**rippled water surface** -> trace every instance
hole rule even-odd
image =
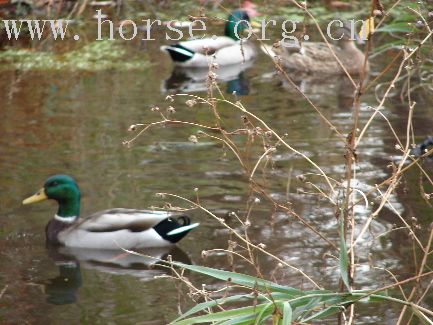
[[[53,202],[23,207],[21,201],[40,187],[48,175],[62,173],[73,175],[78,181],[82,190],[82,215],[109,208],[146,208],[170,202],[174,205],[187,206],[182,202],[155,197],[156,192],[174,193],[192,199],[199,195],[201,203],[220,217],[227,217],[228,212],[235,211],[241,216],[246,212],[249,195],[248,179],[234,157],[217,141],[205,138],[194,144],[187,139],[199,129],[177,126],[156,128],[140,137],[130,149],[121,144],[133,135],[127,131],[131,124],[159,120],[159,115],[150,109],[157,105],[163,113],[171,105],[177,109],[174,118],[212,124],[211,111],[204,106],[188,108],[183,97],[172,103],[165,100],[168,93],[205,89],[205,82],[187,82],[178,76],[171,76],[172,68],[168,59],[159,53],[157,43],[144,49],[155,64],[143,71],[3,71],[0,80],[0,291],[6,286],[0,305],[0,322],[13,324],[82,323],[94,324],[121,323],[165,324],[192,304],[184,291],[178,291],[178,282],[157,276],[167,274],[163,268],[146,268],[145,261],[125,259],[117,254],[107,256],[97,252],[89,254],[65,250],[55,251],[45,249],[44,226],[56,210]],[[239,98],[243,104],[283,135],[292,146],[320,165],[325,172],[340,181],[345,177],[344,145],[297,92],[270,74],[273,70],[272,63],[261,54],[254,65],[242,73],[239,81],[223,81],[220,85],[228,100],[237,100],[230,93],[233,89],[249,94]],[[334,258],[336,251],[290,216],[274,210],[262,197],[251,213],[252,226],[248,235],[257,243],[265,243],[270,252],[302,270],[314,279],[332,289],[338,286],[338,264]],[[269,191],[275,200],[292,202],[293,209],[333,241],[338,239],[335,211],[328,203],[309,194],[312,190],[295,176],[317,171],[300,156],[281,148],[273,156],[273,167],[268,169]],[[410,241],[396,231],[373,241],[362,242],[357,277],[357,286],[365,288],[391,282],[389,275],[379,268],[386,268],[404,278],[414,275]],[[359,151],[360,158],[357,171],[359,189],[367,191],[391,175],[390,163],[400,159],[393,137],[384,118],[377,118],[372,124]],[[161,250],[149,252],[158,257],[171,253],[180,261],[230,269],[227,257],[222,253],[212,252],[204,259],[201,251],[227,247],[230,236],[227,230],[213,219],[199,211],[192,211],[191,217],[202,224],[183,240],[175,251]],[[351,89],[346,80],[337,79],[315,82],[304,80],[300,86],[331,122],[347,135],[351,127]],[[426,238],[428,225],[433,219],[432,210],[418,196],[419,173],[407,173],[397,194],[391,198],[395,208],[405,218],[417,217],[421,225],[420,238]],[[310,284],[295,271],[277,267],[277,262],[266,256],[259,256],[263,274],[289,286],[310,288]],[[421,100],[415,111],[415,130],[419,140],[431,132],[433,105]],[[406,105],[388,104],[383,112],[400,135],[405,134],[407,111]],[[370,311],[359,308],[362,322],[374,324],[395,320],[399,312],[398,306],[382,306],[381,312],[373,311],[374,317],[367,317]],[[400,222],[391,210],[385,209],[371,225],[369,232],[373,237],[386,232]],[[218,106],[227,130],[242,127],[241,113],[225,103]],[[366,94],[363,98],[360,124],[364,125],[372,113],[370,105],[378,105],[373,95]],[[234,269],[240,272],[253,272],[247,264],[238,260]],[[363,208],[357,213],[360,226],[371,210]],[[237,220],[226,218],[229,225],[240,230]],[[193,280],[214,283],[197,276],[189,275]],[[426,171],[431,173],[433,165],[426,165]],[[197,95],[206,96],[206,91],[198,91]],[[238,138],[241,147],[246,139]],[[100,258],[112,263],[100,263]],[[431,297],[426,301],[433,305]]]

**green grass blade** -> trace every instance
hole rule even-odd
[[[292,323],[292,317],[293,315],[292,308],[289,302],[284,302],[283,307],[283,320],[282,324],[285,325],[291,325]]]
[[[199,273],[207,275],[221,280],[230,282],[247,287],[251,289],[257,289],[262,291],[281,292],[290,295],[294,296],[303,295],[303,291],[289,287],[280,285],[270,281],[239,273],[226,271],[202,266],[184,264],[179,262],[171,262],[173,265],[193,271]]]
[[[340,219],[340,244],[339,261],[340,271],[341,277],[349,292],[351,291],[351,289],[349,283],[349,276],[348,272],[349,268],[349,258],[347,252],[347,248],[345,236],[343,216]]]
[[[189,316],[206,309],[221,305],[234,301],[239,301],[245,298],[249,299],[253,299],[253,295],[247,294],[249,295],[239,294],[241,295],[236,295],[228,297],[218,299],[206,302],[200,303],[195,306],[186,312],[184,313],[175,320],[173,322],[175,323]]]
[[[259,314],[262,310],[264,308],[269,304],[267,303],[258,305],[255,306],[251,306],[233,309],[204,315],[181,320],[177,322],[173,322],[172,325],[188,325],[193,324],[213,322],[222,321],[228,321],[235,318],[243,316],[248,316],[255,315]]]
[[[258,296],[251,294],[241,294],[217,299],[201,303],[198,304],[178,317],[178,318],[173,321],[175,323],[198,312],[203,311],[208,308],[211,308],[217,306],[221,306],[228,303],[233,302],[238,302],[244,300],[249,300],[256,299],[261,302],[267,302],[271,299],[276,300],[285,300],[293,298],[293,296],[282,293],[276,292],[278,293],[272,293],[267,299],[263,296]]]
[[[309,299],[307,303],[298,307],[294,309],[293,314],[293,318],[296,319],[302,315],[309,312],[318,306],[322,304],[321,297],[313,297]],[[293,308],[293,303],[292,306]]]
[[[257,316],[255,320],[255,321],[254,325],[256,325],[261,324],[261,323],[265,318],[267,316],[271,313],[273,312],[274,308],[269,308],[272,307],[275,305],[274,302],[270,302],[266,307],[262,309],[262,310]]]
[[[256,317],[256,315],[254,314],[252,315],[242,316],[226,321],[217,323],[217,325],[251,325],[254,320]]]
[[[332,306],[326,308],[307,317],[302,319],[302,322],[306,323],[312,320],[318,319],[322,319],[337,313],[341,311],[342,310],[341,307],[336,306]]]
[[[378,32],[396,33],[397,32],[407,33],[412,31],[413,28],[407,23],[409,22],[397,22],[391,24],[385,25],[376,30]]]
[[[372,295],[368,295],[366,296],[366,300],[369,302],[380,302],[387,301],[387,299],[386,298],[390,296],[386,293],[382,292]]]

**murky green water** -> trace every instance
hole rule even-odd
[[[99,324],[166,324],[176,316],[179,308],[186,310],[191,304],[185,290],[177,291],[177,282],[170,279],[153,277],[165,273],[119,256],[83,255],[79,252],[49,251],[45,248],[44,226],[56,210],[53,202],[23,207],[20,201],[40,187],[48,174],[65,173],[77,177],[83,194],[82,215],[109,208],[146,208],[168,202],[155,196],[157,192],[175,193],[188,198],[195,198],[194,188],[198,188],[201,203],[223,218],[231,211],[245,214],[249,193],[247,178],[233,156],[218,143],[205,139],[194,146],[187,138],[198,130],[175,126],[156,129],[145,134],[129,149],[121,144],[132,135],[126,131],[131,124],[158,120],[158,114],[150,109],[156,104],[163,112],[170,105],[176,106],[175,118],[205,123],[211,123],[210,111],[202,106],[188,108],[182,99],[171,103],[165,100],[168,93],[204,88],[201,82],[183,82],[176,76],[170,80],[172,68],[168,58],[161,55],[156,41],[142,50],[140,45],[129,45],[131,51],[143,50],[155,64],[145,71],[80,71],[2,71],[0,82],[0,290],[7,287],[0,301],[0,322],[7,324],[74,324],[78,323]],[[344,148],[312,109],[298,94],[267,74],[273,71],[271,62],[261,54],[254,66],[244,72],[240,83],[221,82],[221,90],[241,88],[250,94],[240,98],[244,105],[287,137],[289,143],[319,164],[325,171],[338,179],[344,179]],[[302,270],[331,289],[338,285],[338,264],[325,253],[336,254],[331,248],[288,215],[277,213],[262,200],[251,213],[252,226],[249,235],[256,242],[265,243],[269,251]],[[315,170],[302,159],[292,153],[282,150],[275,153],[273,169],[269,171],[269,190],[275,200],[292,202],[294,210],[332,239],[337,239],[336,222],[333,209],[312,195],[301,193],[309,189],[295,176]],[[414,275],[410,241],[396,231],[378,240],[366,243],[359,262],[365,264],[357,272],[358,288],[390,283],[390,277],[384,272],[369,265],[386,268],[403,278]],[[172,253],[180,260],[222,268],[229,268],[227,256],[212,252],[205,260],[200,252],[215,248],[227,248],[229,234],[221,225],[199,211],[194,211],[191,217],[202,225],[179,243],[179,250],[151,252],[156,256]],[[376,119],[361,148],[358,175],[364,189],[380,182],[392,173],[387,165],[400,158],[385,120]],[[301,88],[334,124],[347,134],[351,126],[351,91],[342,80],[315,83],[303,82]],[[427,226],[433,219],[432,209],[417,197],[419,173],[413,172],[405,177],[404,184],[392,201],[405,218],[417,217],[421,225],[420,237],[427,236]],[[276,262],[261,255],[260,260],[263,273],[287,285],[307,288],[308,284],[294,271],[277,268]],[[420,139],[431,131],[433,105],[421,100],[415,110],[415,130]],[[376,324],[394,320],[399,314],[398,306],[379,306],[381,312],[357,309],[365,323]],[[404,105],[386,106],[385,113],[399,134],[405,134],[407,112]],[[375,236],[400,223],[390,210],[384,210],[369,231]],[[241,127],[241,114],[228,105],[220,105],[227,130]],[[376,104],[375,98],[367,93],[362,102],[361,124],[365,124],[371,113],[368,106]],[[235,269],[240,272],[252,270],[239,260]],[[360,221],[366,217],[369,210],[359,212]],[[228,219],[230,225],[238,227],[237,221]],[[191,279],[206,282],[202,278],[191,275]],[[433,167],[427,164],[426,171],[431,172]]]

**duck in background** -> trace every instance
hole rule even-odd
[[[428,136],[422,143],[418,145],[412,150],[412,154],[416,157],[418,158],[422,156],[430,150],[433,149],[433,136]],[[433,159],[433,154],[431,154],[426,158],[430,159],[428,160]]]
[[[49,222],[46,227],[46,239],[48,244],[71,247],[98,249],[131,249],[155,247],[165,247],[173,245],[199,225],[198,223],[191,224],[189,217],[164,211],[157,211],[126,209],[114,209],[98,212],[85,219],[80,219],[80,204],[81,192],[76,182],[72,177],[65,175],[56,175],[47,179],[43,187],[34,195],[24,200],[22,204],[29,204],[51,199],[58,202],[58,212]]]
[[[345,24],[334,35],[337,39],[340,35],[339,46],[330,44],[331,50],[325,42],[304,42],[301,44],[292,44],[281,41],[277,42],[274,46],[262,45],[262,50],[267,54],[273,58],[289,71],[297,72],[314,75],[338,75],[346,73],[334,57],[332,51],[335,53],[350,75],[360,75],[364,70],[367,74],[369,70],[369,61],[365,62],[365,55],[356,45],[352,37],[352,32],[349,25]],[[363,43],[355,31],[354,36],[358,43]]]
[[[224,30],[224,36],[215,36],[208,38],[189,40],[172,45],[162,46],[160,50],[168,52],[174,64],[181,67],[194,68],[207,68],[210,64],[215,63],[221,66],[240,64],[252,60],[256,55],[256,50],[253,44],[249,40],[241,41],[240,37],[243,31],[250,27],[245,23],[239,23],[239,21],[250,21],[250,19],[259,15],[256,9],[256,5],[249,1],[245,1],[240,9],[233,11],[228,18]]]

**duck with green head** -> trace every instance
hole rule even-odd
[[[251,26],[249,25],[250,19],[259,15],[254,4],[249,1],[245,1],[241,9],[236,10],[231,13],[226,22],[223,36],[190,40],[167,46],[162,46],[161,50],[168,52],[175,65],[188,68],[208,68],[211,63],[216,63],[221,66],[239,64],[253,59],[256,55],[256,50],[253,44],[248,40],[241,41],[242,33]]]
[[[191,230],[198,226],[198,223],[191,224],[188,216],[175,214],[164,211],[136,210],[123,208],[100,211],[84,219],[80,218],[80,206],[81,192],[76,182],[72,177],[65,175],[56,175],[47,179],[43,187],[34,195],[24,200],[22,204],[29,204],[51,199],[58,202],[58,211],[46,226],[46,239],[49,244],[83,248],[102,249],[115,249],[122,248],[127,249],[170,246],[182,239]]]

